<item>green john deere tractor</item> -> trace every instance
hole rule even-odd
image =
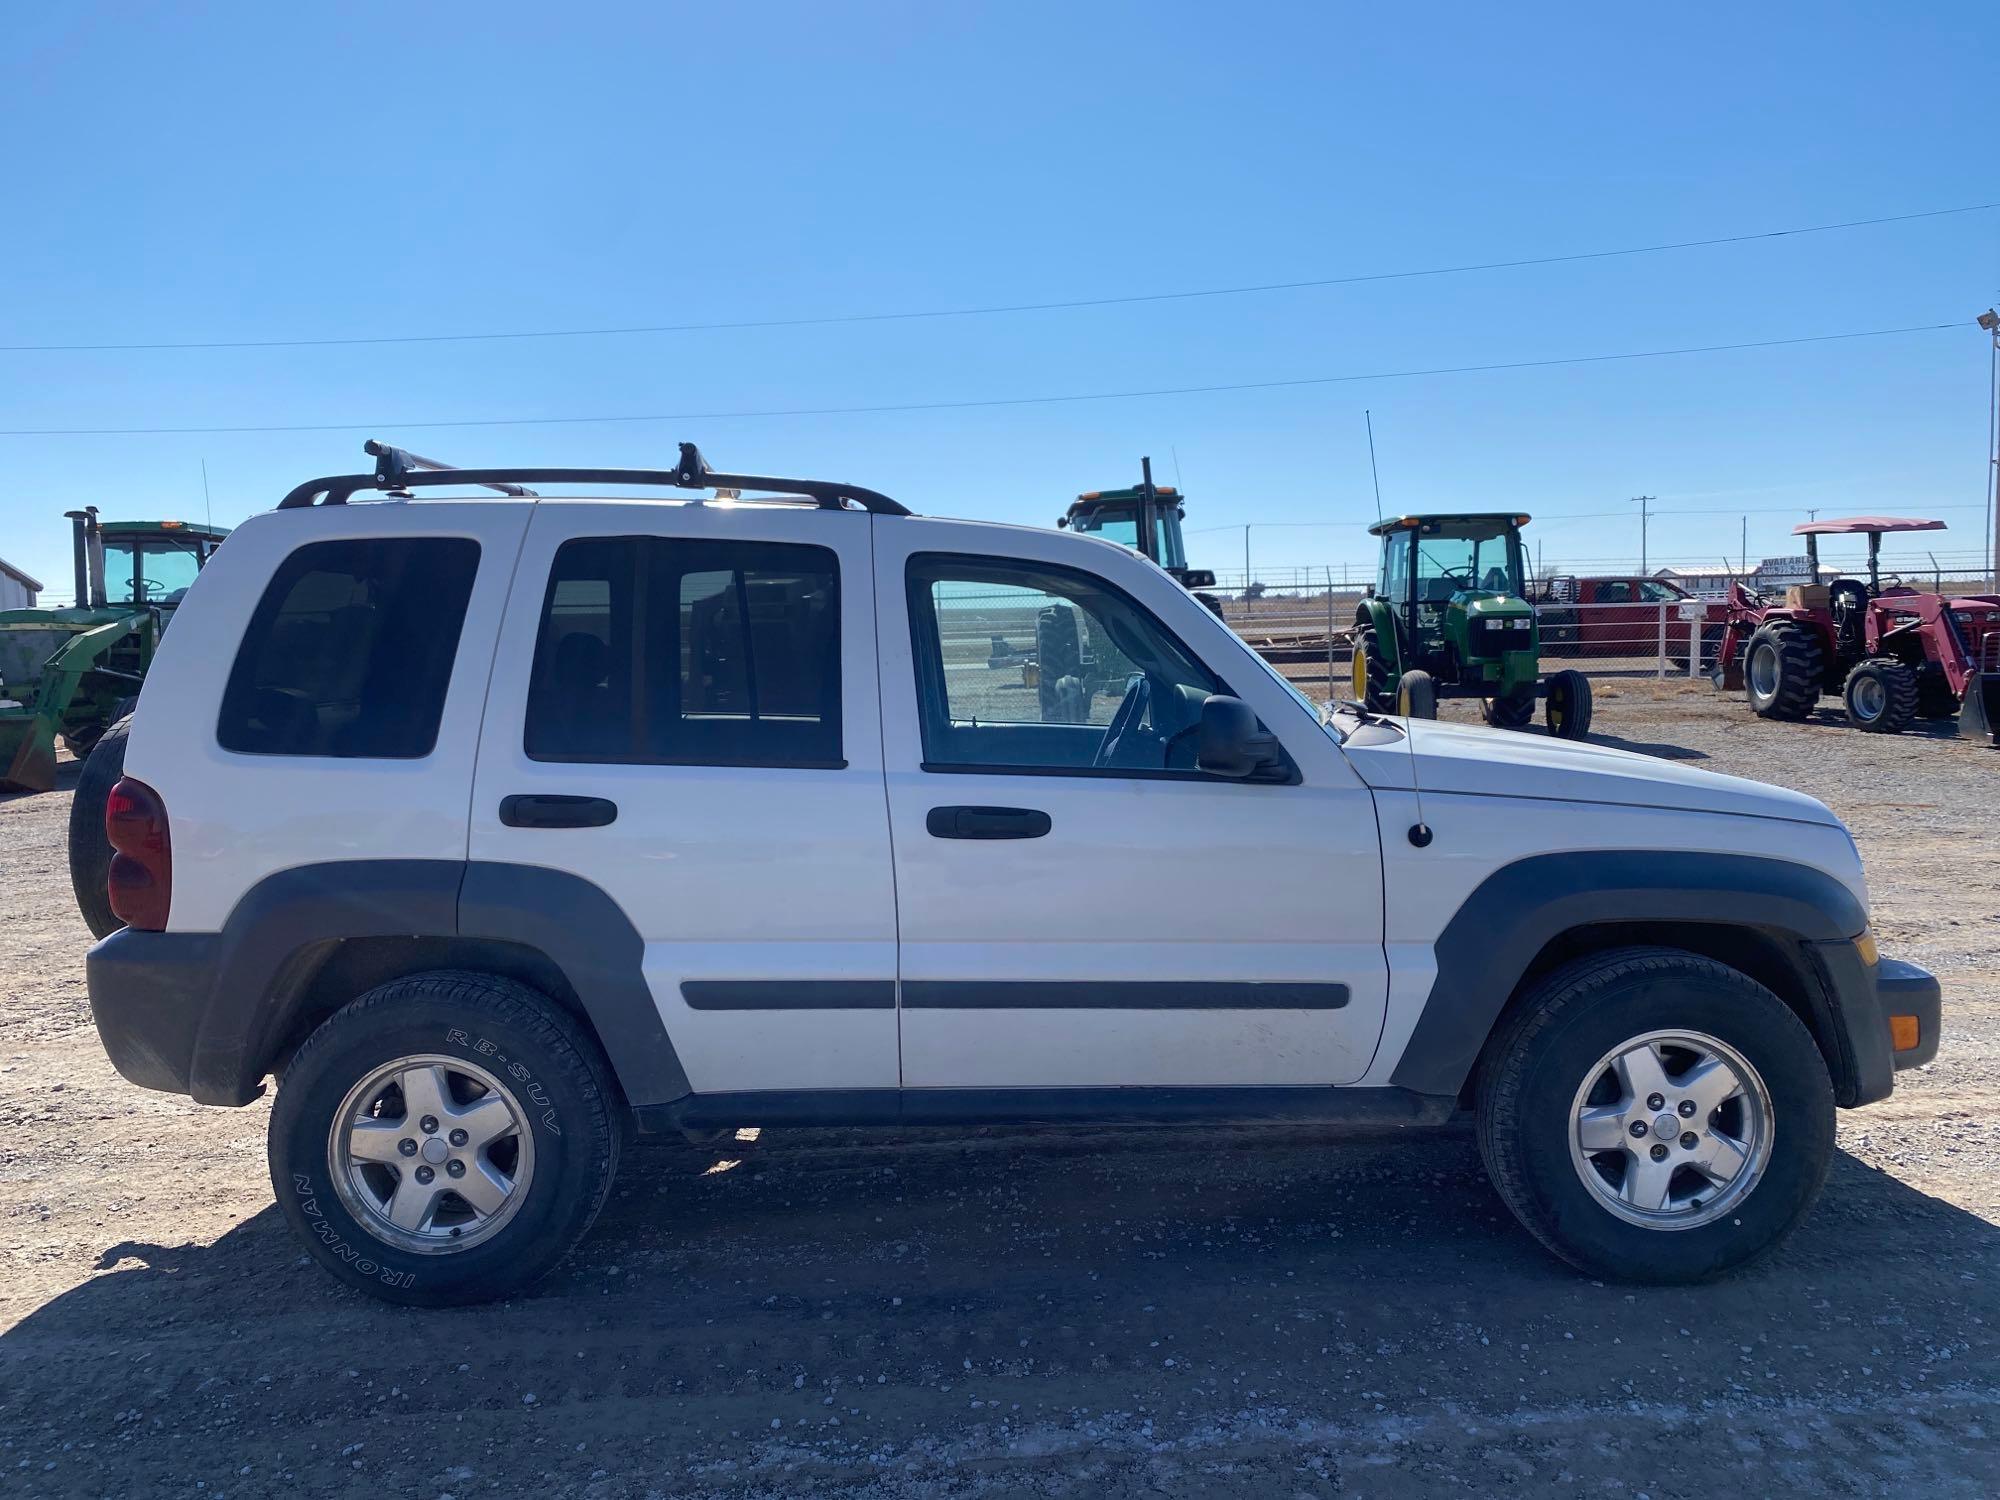
[[[1537,697],[1543,698],[1549,733],[1576,740],[1587,736],[1592,706],[1589,680],[1580,672],[1565,669],[1542,678],[1535,612],[1524,596],[1525,565],[1520,530],[1528,516],[1480,513],[1395,517],[1368,528],[1383,541],[1378,580],[1357,609],[1352,664],[1354,697],[1369,708],[1434,719],[1440,697],[1479,697],[1488,724],[1520,730],[1532,723]]]
[[[93,507],[68,514],[73,530],[75,605],[0,611],[0,791],[46,791],[54,787],[57,737],[83,759],[132,707],[165,625],[196,575],[228,531],[179,521],[100,522]]]

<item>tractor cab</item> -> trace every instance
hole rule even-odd
[[[1142,483],[1132,488],[1083,492],[1057,521],[1058,528],[1100,537],[1140,552],[1191,590],[1215,587],[1213,571],[1188,568],[1183,539],[1184,512],[1181,498],[1174,487],[1153,484],[1149,458],[1142,458]]]
[[[1353,681],[1356,698],[1369,707],[1419,714],[1442,697],[1480,697],[1489,724],[1522,729],[1532,720],[1537,696],[1543,696],[1534,610],[1525,597],[1525,560],[1519,531],[1531,518],[1502,512],[1398,516],[1368,528],[1382,545],[1377,581],[1358,607],[1354,633]],[[1561,672],[1546,683],[1551,733],[1581,738],[1589,724],[1588,682],[1577,672]]]
[[[71,606],[0,611],[0,790],[43,791],[54,786],[58,736],[82,759],[135,702],[161,633],[190,585],[228,533],[227,529],[176,521],[99,522],[95,507],[68,513],[72,525],[74,602]]]
[[[102,551],[101,575],[97,580],[101,607],[148,606],[170,611],[176,607],[202,567],[228,534],[227,529],[171,520],[165,521],[105,521],[96,525]]]

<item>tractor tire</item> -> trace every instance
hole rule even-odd
[[[108,875],[112,852],[104,822],[110,791],[122,777],[131,718],[128,713],[100,735],[79,776],[72,803],[68,833],[68,860],[74,896],[82,918],[95,938],[103,938],[123,926],[112,911],[108,893]]]
[[[1390,670],[1374,627],[1363,624],[1356,627],[1353,638],[1352,685],[1356,699],[1371,711],[1386,712],[1391,707]]]
[[[1959,697],[1953,692],[1942,668],[1931,663],[1918,671],[1916,718],[1924,720],[1935,720],[1956,717],[1961,706]]]
[[[1434,680],[1429,673],[1419,669],[1414,669],[1403,674],[1398,684],[1396,712],[1406,717],[1435,720],[1437,716],[1437,694]]]
[[[1797,722],[1808,718],[1816,705],[1823,688],[1824,656],[1820,640],[1806,629],[1790,621],[1776,621],[1758,628],[1745,649],[1743,672],[1746,696],[1753,712],[1767,719]]]
[[[1526,729],[1532,723],[1535,712],[1535,694],[1531,690],[1513,695],[1482,700],[1482,711],[1485,722],[1492,727],[1516,730]]]
[[[1545,723],[1551,737],[1580,741],[1587,738],[1593,717],[1593,697],[1589,678],[1581,671],[1565,669],[1549,675],[1546,681]]]
[[[1877,658],[1862,661],[1849,672],[1841,692],[1850,723],[1860,731],[1876,733],[1898,733],[1908,728],[1918,714],[1919,690],[1917,674],[1906,665],[1893,659]]]

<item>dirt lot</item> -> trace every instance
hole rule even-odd
[[[393,1311],[343,1291],[305,1261],[273,1209],[262,1149],[265,1106],[216,1112],[126,1086],[102,1059],[86,1008],[79,924],[61,870],[66,793],[0,801],[0,1493],[31,1495],[1002,1495],[1405,1496],[1436,1491],[1637,1497],[1780,1493],[1990,1495],[2000,1469],[2000,840],[1991,811],[2000,753],[1961,742],[1870,738],[1826,723],[1768,727],[1704,689],[1604,684],[1598,718],[1606,742],[1789,784],[1824,798],[1850,822],[1867,856],[1883,947],[1938,971],[1948,998],[1942,1058],[1881,1106],[1842,1117],[1841,1152],[1822,1203],[1776,1261],[1713,1289],[1634,1290],[1582,1280],[1545,1258],[1503,1212],[1463,1134],[1392,1145],[1336,1145],[1314,1131],[773,1133],[717,1151],[652,1140],[635,1151],[611,1206],[575,1259],[532,1297],[450,1314]]]

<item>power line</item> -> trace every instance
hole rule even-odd
[[[1048,405],[1325,386],[1347,383],[1574,366],[1814,344],[1961,329],[1961,321],[1925,325],[1631,352],[1204,385],[1000,398],[865,405],[670,413],[589,415],[176,427],[0,429],[0,437],[234,435],[251,434],[653,423],[869,415]]]
[[[1942,209],[1632,247],[1288,281],[1150,293],[949,308],[680,323],[460,333],[240,340],[198,340],[113,343],[59,343],[0,345],[0,353],[51,352],[136,352],[339,347],[590,338],[794,328],[978,317],[1232,297],[1603,260],[1796,237],[1984,212],[2000,208],[1998,201]]]

